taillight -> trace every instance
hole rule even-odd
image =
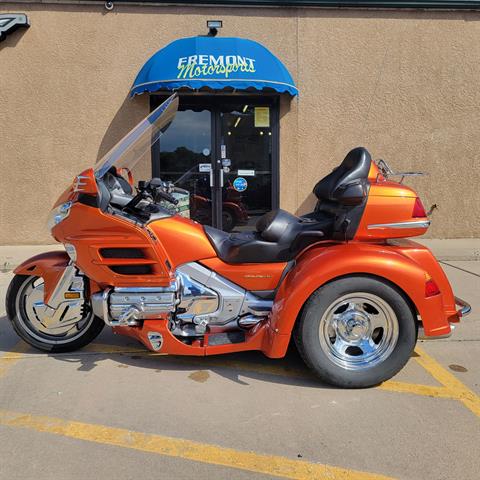
[[[423,218],[427,216],[425,209],[419,197],[418,199],[418,196],[415,200],[412,216],[414,218]]]
[[[432,278],[430,278],[426,280],[425,287],[425,296],[426,298],[431,297],[437,295],[441,293],[439,288],[438,286]]]

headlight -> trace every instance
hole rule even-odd
[[[50,212],[50,216],[48,222],[48,227],[50,230],[56,225],[65,219],[69,214],[73,202],[69,201],[55,208]]]

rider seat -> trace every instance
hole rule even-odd
[[[243,233],[227,233],[209,226],[204,227],[207,235],[219,258],[227,263],[262,263],[285,262],[293,259],[308,246],[321,240],[336,238],[348,239],[352,238],[362,214],[368,190],[368,175],[371,163],[370,153],[362,146],[350,151],[341,164],[328,175],[317,183],[313,191],[319,201],[314,212],[303,217],[298,217],[280,209],[271,211],[260,217],[256,224],[256,231]],[[345,221],[347,226],[342,230]]]
[[[206,234],[220,259],[227,263],[264,263],[285,262],[293,259],[302,250],[312,243],[317,242],[327,236],[334,220],[331,215],[325,214],[322,219],[318,218],[313,219],[301,218],[280,209],[271,211],[258,219],[255,232],[235,233],[227,233],[209,226],[204,226]]]

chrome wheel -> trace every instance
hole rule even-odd
[[[363,370],[374,366],[382,362],[391,355],[397,343],[399,335],[398,317],[388,303],[378,296],[370,293],[354,292],[343,296],[331,304],[326,310],[320,321],[319,330],[319,337],[322,350],[333,363],[348,370]]]
[[[29,335],[43,343],[55,345],[70,343],[81,337],[90,326],[94,319],[94,314],[90,311],[85,311],[85,306],[79,303],[73,311],[64,310],[60,315],[53,315],[49,311],[49,307],[44,304],[44,283],[42,278],[34,277],[27,277],[19,289],[15,299],[15,307],[17,314],[18,322]]]

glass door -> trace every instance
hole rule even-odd
[[[278,206],[278,111],[276,97],[196,95],[180,96],[180,108],[174,120],[152,152],[152,165],[153,175],[172,182],[178,187],[184,189],[189,200],[189,216],[196,221],[229,231],[254,230],[258,217]],[[163,97],[152,97],[152,108],[162,101]]]
[[[223,180],[222,226],[225,231],[238,230],[253,230],[256,222],[259,217],[272,209],[273,184],[272,180],[273,150],[271,111],[270,105],[257,105],[249,103],[247,99],[244,103],[223,104],[220,108],[220,156]]]
[[[158,176],[164,180],[171,181],[177,187],[185,190],[188,197],[188,216],[202,224],[213,225],[213,213],[211,176],[212,152],[212,128],[213,118],[212,111],[207,107],[194,110],[186,106],[177,112],[174,120],[165,133],[161,136],[153,166],[154,176]]]

